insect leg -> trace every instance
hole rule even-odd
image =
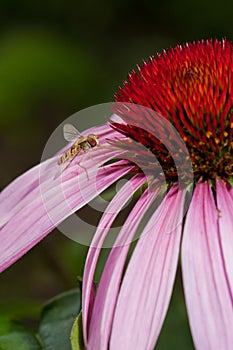
[[[81,162],[84,158],[86,154],[85,152],[84,152],[77,163],[77,165],[83,169],[84,169],[85,172],[88,180],[89,180],[89,178],[87,170],[84,166],[81,165]]]

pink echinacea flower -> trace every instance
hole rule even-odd
[[[80,171],[78,155],[60,177],[53,179],[57,166],[57,156],[45,161],[17,179],[1,193],[1,224],[0,271],[4,270],[32,247],[56,226],[123,176],[129,180],[116,194],[109,203],[99,223],[88,253],[84,271],[82,305],[83,336],[87,350],[152,350],[156,344],[168,307],[173,287],[179,256],[181,260],[184,290],[190,326],[195,346],[199,350],[233,350],[233,190],[232,185],[233,165],[233,45],[228,41],[208,40],[176,47],[154,57],[132,72],[117,94],[113,110],[117,117],[110,120],[108,124],[88,130],[83,135],[98,134],[100,146],[91,150],[92,157],[84,157],[81,163],[88,173]],[[133,204],[114,242],[96,291],[93,286],[96,266],[100,252],[114,222],[120,215],[132,194],[136,194]],[[129,247],[134,238],[138,238],[129,260]]]

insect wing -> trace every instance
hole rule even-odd
[[[72,124],[65,124],[63,127],[63,132],[65,140],[70,142],[71,141],[72,141],[83,136],[81,134]]]

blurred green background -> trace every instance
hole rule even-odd
[[[91,1],[81,1],[44,0],[32,2],[28,0],[1,0],[0,5],[0,140],[1,174],[0,183],[1,189],[21,173],[40,161],[43,148],[50,134],[65,118],[83,108],[96,104],[112,101],[114,92],[127,76],[128,72],[150,55],[179,43],[212,37],[232,39],[233,33],[232,19],[233,11],[233,2],[229,0],[214,2],[207,0],[188,2],[184,0],[136,1],[131,0]],[[77,276],[81,276],[87,249],[66,238],[58,232],[54,232],[18,262],[0,275],[0,314],[13,313],[17,318],[22,315],[33,318],[37,315],[39,304],[54,295],[75,286],[77,282]],[[170,349],[175,346],[180,349],[192,349],[183,299],[181,280],[178,273],[176,287],[168,317],[158,345],[157,349]]]

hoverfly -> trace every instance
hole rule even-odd
[[[66,169],[77,155],[82,151],[85,153],[86,152],[95,147],[99,145],[99,143],[98,136],[94,134],[90,134],[86,136],[81,135],[81,133],[71,124],[65,124],[63,128],[63,132],[65,140],[70,142],[71,141],[76,140],[70,148],[60,157],[58,161],[58,165],[62,167],[59,172],[60,173]],[[80,163],[83,157],[81,157],[78,163],[80,167],[84,168],[85,172],[87,170],[86,169],[80,165]],[[56,174],[55,177],[60,174]]]

